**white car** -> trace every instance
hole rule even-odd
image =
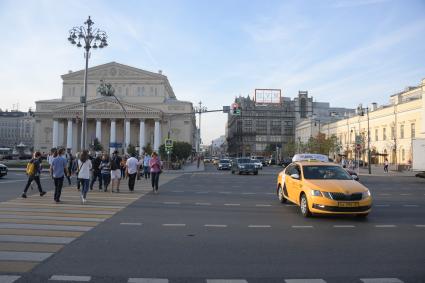
[[[256,159],[252,159],[251,162],[254,163],[255,168],[258,169],[262,170],[263,166],[262,162],[260,160]]]

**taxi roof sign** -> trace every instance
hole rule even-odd
[[[301,161],[316,161],[325,162],[329,162],[329,158],[325,155],[321,154],[311,154],[305,153],[307,154],[297,154],[293,156],[292,161],[292,162]]]

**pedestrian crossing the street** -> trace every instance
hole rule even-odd
[[[121,183],[121,193],[112,193],[95,190],[89,191],[86,204],[82,205],[80,195],[75,187],[65,187],[62,192],[61,203],[57,204],[53,200],[53,192],[51,191],[41,198],[37,193],[25,199],[19,198],[0,203],[0,273],[5,275],[0,276],[0,283],[16,281],[21,274],[29,271],[65,246],[103,222],[141,197],[151,191],[149,182],[143,180],[136,183],[135,192],[128,192],[126,181]],[[171,175],[162,177],[161,185],[179,176]]]

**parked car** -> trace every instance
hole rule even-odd
[[[5,165],[4,164],[0,164],[0,177],[6,176],[8,172],[8,167]]]
[[[230,160],[226,159],[221,159],[218,164],[217,169],[218,170],[229,170],[231,169]]]
[[[263,166],[267,166],[267,164],[266,159],[262,156],[252,156],[251,159],[254,160],[255,160],[255,159],[260,161],[261,162]]]
[[[238,158],[232,163],[232,167],[231,170],[232,174],[236,174],[236,173],[240,175],[243,173],[248,173],[246,174],[252,173],[255,175],[259,174],[258,173],[258,169],[255,167],[254,163],[252,163],[250,158]]]
[[[251,162],[254,163],[254,164],[257,169],[262,170],[263,166],[262,162],[260,160],[256,159],[251,159]]]

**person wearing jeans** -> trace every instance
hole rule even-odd
[[[87,193],[89,189],[90,173],[92,168],[92,164],[90,159],[89,158],[88,151],[84,149],[78,161],[78,178],[80,181],[82,185],[81,194],[81,198],[82,204],[85,204],[86,202]]]
[[[161,172],[161,161],[160,161],[157,153],[155,152],[152,153],[152,158],[150,159],[149,164],[151,176],[151,180],[152,188],[154,193],[158,193],[159,181],[159,176]]]
[[[67,166],[67,160],[63,157],[63,153],[66,151],[62,148],[57,153],[56,157],[53,158],[51,164],[50,168],[50,172],[54,180],[55,187],[54,200],[56,203],[60,203],[60,198],[63,185],[63,182],[65,175],[69,175],[68,169]]]
[[[92,179],[90,183],[90,190],[93,190],[93,186],[96,181],[97,179],[99,183],[99,191],[103,190],[102,189],[102,176],[100,168],[100,165],[102,160],[100,154],[96,154],[96,156],[92,163],[93,172],[92,175]]]
[[[42,187],[40,181],[40,176],[42,168],[41,165],[41,153],[37,151],[36,153],[35,151],[33,158],[30,162],[35,165],[35,171],[33,175],[28,175],[28,180],[22,195],[22,198],[27,198],[26,194],[29,187],[33,181],[35,181],[38,187],[39,192],[41,197],[42,196],[46,194],[46,192],[42,190]]]

